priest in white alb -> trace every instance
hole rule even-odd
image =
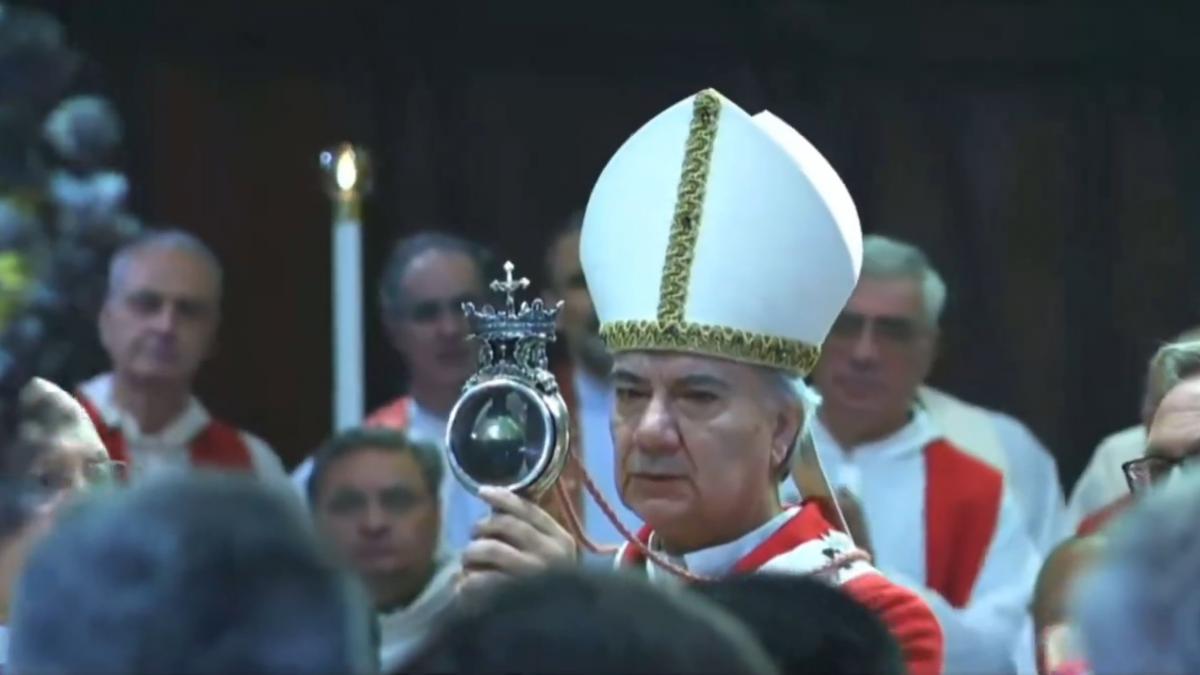
[[[855,533],[857,543],[869,547],[880,570],[921,593],[935,610],[945,633],[947,672],[1005,673],[1015,671],[1013,652],[1026,617],[1041,560],[1018,504],[998,469],[951,441],[917,402],[917,390],[928,374],[936,348],[936,313],[925,291],[928,262],[914,247],[867,245],[857,287],[832,328],[813,378],[822,400],[813,427],[813,439],[831,484],[850,493],[861,506],[867,531]]]
[[[607,344],[614,353],[613,379],[617,395],[612,418],[616,482],[622,501],[647,524],[617,551],[614,565],[671,584],[761,571],[816,576],[836,585],[876,612],[897,638],[911,673],[942,672],[942,635],[936,618],[920,596],[880,575],[846,534],[832,525],[835,510],[819,498],[782,506],[778,486],[790,474],[791,456],[805,421],[798,381],[814,365],[827,332],[855,286],[861,258],[861,232],[852,199],[831,165],[806,141],[784,146],[741,108],[708,89],[665,110],[632,135],[612,157],[594,187],[585,214],[581,242],[583,268]],[[503,575],[537,570],[553,562],[578,558],[573,540],[545,512],[505,491],[485,490],[480,494],[497,511],[478,525],[475,539],[463,552],[464,590]]]

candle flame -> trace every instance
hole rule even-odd
[[[339,154],[336,165],[335,174],[337,184],[340,190],[348,192],[353,189],[357,181],[358,175],[357,167],[355,161],[355,153],[351,150],[347,150]]]

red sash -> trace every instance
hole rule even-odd
[[[1077,529],[1076,536],[1083,537],[1094,534],[1102,530],[1119,515],[1129,508],[1133,503],[1133,494],[1128,494],[1118,499],[1099,510],[1088,515],[1080,524]]]
[[[213,418],[204,429],[192,439],[189,445],[190,458],[193,465],[199,467],[250,471],[254,470],[252,455],[237,429]],[[118,429],[109,426],[89,399],[81,393],[77,393],[77,398],[98,431],[111,459],[122,462],[128,466],[131,462],[124,437]]]
[[[396,399],[372,412],[364,422],[364,426],[371,427],[382,427],[402,431],[406,429],[409,425],[411,397],[406,396]]]
[[[934,675],[942,673],[944,644],[940,625],[929,606],[914,593],[889,581],[875,570],[868,573],[858,575],[841,584],[841,589],[860,603],[876,613],[896,639],[902,650],[909,672],[915,675]],[[820,539],[834,529],[826,517],[819,502],[806,499],[800,511],[761,544],[734,564],[732,575],[755,573],[771,561],[796,549],[805,543]],[[620,565],[644,569],[646,561],[636,547],[627,545],[623,549]],[[648,544],[651,531],[646,525],[638,533],[638,540]]]
[[[1003,493],[1003,475],[982,461],[958,449],[947,441],[939,439],[925,447],[926,475],[925,512],[926,530],[926,585],[941,594],[953,607],[962,608],[968,603],[997,526]]]
[[[799,513],[790,519],[765,541],[737,562],[733,568],[733,574],[745,574],[755,572],[772,559],[790,551],[804,543],[820,538],[828,532],[835,529],[825,517],[818,503],[813,500],[806,500]],[[640,550],[634,546],[624,545],[620,564],[624,566],[645,567],[646,561]],[[644,544],[648,544],[652,530],[649,525],[644,525],[635,536]]]

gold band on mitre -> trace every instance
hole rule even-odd
[[[714,90],[709,89],[696,94],[661,280],[656,320],[617,321],[601,325],[600,334],[612,352],[647,350],[678,351],[712,356],[781,369],[797,375],[808,375],[821,353],[819,347],[799,341],[722,326],[697,324],[685,321],[685,311],[695,249],[702,221],[702,213],[711,159],[721,111],[721,98]]]
[[[600,334],[612,352],[633,351],[677,351],[718,357],[783,370],[795,375],[804,376],[811,372],[820,355],[820,349],[804,342],[749,332],[728,327],[686,323],[665,323],[657,321],[617,321],[601,326]]]

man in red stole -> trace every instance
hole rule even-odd
[[[927,376],[936,350],[939,295],[931,290],[931,267],[919,248],[871,236],[864,243],[863,265],[857,287],[834,324],[813,377],[822,399],[813,427],[813,438],[831,484],[850,492],[861,503],[869,536],[856,532],[856,542],[870,549],[879,568],[892,579],[922,593],[937,614],[945,633],[947,671],[1001,673],[1015,671],[1014,655],[1026,618],[1040,559],[1020,506],[999,470],[954,443],[918,401],[918,388]]]
[[[254,472],[264,477],[287,478],[278,456],[259,438],[211,416],[192,392],[193,381],[203,360],[209,355],[218,326],[222,277],[220,265],[212,251],[196,237],[183,231],[149,232],[115,253],[110,266],[108,294],[99,319],[100,337],[114,368],[80,385],[77,396],[98,430],[113,460],[126,463],[130,478],[195,467]]]
[[[817,500],[783,507],[777,487],[789,474],[791,455],[805,416],[794,379],[810,371],[828,330],[855,286],[861,259],[861,233],[855,207],[841,180],[820,153],[803,139],[787,148],[745,112],[713,90],[706,90],[663,111],[628,139],[605,167],[589,199],[580,243],[583,268],[607,344],[614,353],[615,404],[612,421],[616,482],[623,502],[647,523],[636,536],[640,545],[625,544],[616,556],[616,567],[643,572],[655,580],[701,579],[756,572],[811,574],[837,585],[878,614],[900,642],[911,673],[936,673],[942,668],[942,632],[929,606],[913,592],[892,583],[871,566],[847,535],[832,526]],[[572,542],[545,512],[505,491],[485,490],[480,494],[497,512],[477,526],[475,539],[463,553],[465,589],[499,575],[528,572],[576,554]]]

